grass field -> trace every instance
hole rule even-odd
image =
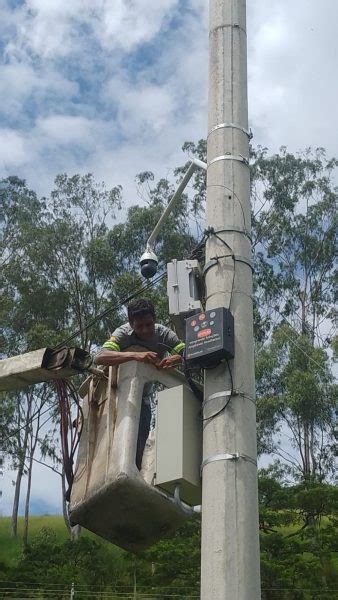
[[[6,564],[11,564],[15,563],[21,551],[23,530],[24,521],[23,517],[19,517],[18,524],[18,536],[16,539],[12,539],[10,530],[11,526],[11,521],[10,517],[0,517],[0,561]],[[68,533],[62,516],[57,515],[55,516],[45,515],[47,516],[36,516],[30,517],[29,526],[29,538],[31,539],[35,536],[45,527],[51,528],[55,531],[57,538],[60,542],[67,539]]]
[[[11,538],[11,521],[10,517],[0,517],[0,562],[7,564],[14,565],[22,549],[22,540],[24,520],[22,516],[18,518],[18,535],[16,539]],[[29,542],[40,533],[43,528],[48,528],[54,531],[58,542],[66,541],[69,537],[68,532],[63,519],[62,515],[46,515],[42,516],[31,516],[29,520]],[[81,535],[98,541],[109,549],[116,553],[117,548],[106,541],[83,528]]]

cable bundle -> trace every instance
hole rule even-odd
[[[68,489],[66,492],[66,500],[69,500],[74,477],[73,465],[75,455],[80,439],[83,426],[83,414],[77,392],[73,384],[66,380],[57,380],[56,384],[58,395],[60,414],[60,434],[62,454],[63,464],[65,474],[68,485]],[[71,399],[74,401],[77,408],[77,411],[75,420],[72,419],[71,404]]]

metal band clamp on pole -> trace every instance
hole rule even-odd
[[[206,398],[203,403],[203,406],[210,401],[223,397],[236,396],[240,396],[249,400],[255,404],[256,404],[255,398],[244,392],[240,390],[236,389],[230,390],[226,390],[215,393]]]
[[[230,122],[226,122],[224,123],[218,124],[213,127],[212,128],[208,134],[208,137],[214,132],[220,129],[228,128],[240,130],[241,131],[248,136],[249,140],[253,137],[252,132],[244,128],[237,124]]]
[[[213,455],[207,458],[202,462],[200,471],[201,475],[205,466],[210,463],[215,462],[227,460],[232,461],[237,461],[240,459],[249,462],[257,467],[257,461],[251,457],[245,454],[235,452],[233,453],[229,453]]]
[[[213,400],[218,399],[224,397],[229,397],[234,394],[233,393],[232,390],[225,390],[213,394],[206,398],[203,403],[203,407],[209,402]]]
[[[218,265],[219,261],[220,258],[232,258],[234,261],[234,255],[230,254],[229,255],[220,257],[215,257],[211,258],[205,265],[203,269],[203,275],[205,276],[208,270],[213,267],[217,265]]]
[[[202,406],[203,412],[203,416],[204,420],[209,420],[216,416],[227,407],[233,394],[231,390],[225,390],[213,394],[206,398],[203,403]],[[205,412],[209,412],[205,409],[209,408],[209,405],[212,401],[222,399],[222,398],[226,399],[224,406],[219,410],[218,409],[215,413],[208,416]]]
[[[233,155],[229,153],[229,154],[217,156],[208,163],[208,167],[209,167],[213,164],[219,161],[228,160],[238,161],[241,162],[247,166],[249,166],[249,159],[241,155]]]

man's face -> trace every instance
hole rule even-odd
[[[130,321],[130,325],[134,330],[137,337],[141,340],[145,341],[151,339],[155,334],[155,318],[150,314],[140,317],[134,317],[132,321]]]

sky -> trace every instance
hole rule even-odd
[[[181,149],[184,141],[205,138],[207,133],[208,6],[207,0],[6,0],[0,0],[0,179],[12,174],[26,179],[29,186],[40,194],[48,194],[58,173],[93,173],[95,178],[111,186],[122,184],[126,206],[139,202],[134,181],[136,173],[152,169],[156,177],[171,176],[175,167],[186,161]],[[248,69],[249,119],[255,142],[276,152],[282,144],[294,153],[309,146],[326,148],[329,155],[338,155],[338,80],[337,67],[338,45],[338,1],[332,0],[247,0],[248,26]],[[60,510],[61,496],[58,477],[36,464],[33,485],[33,512],[56,512]],[[7,469],[0,483],[3,493],[0,508],[3,514],[9,514],[13,492],[13,474]]]

